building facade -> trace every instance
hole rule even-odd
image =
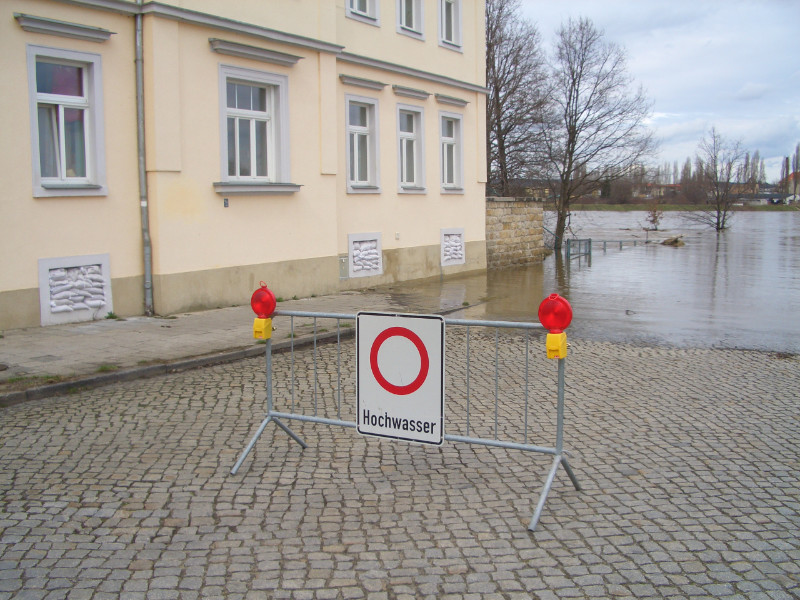
[[[243,304],[263,279],[279,297],[306,296],[481,268],[486,266],[484,196],[485,173],[484,2],[469,0],[190,0],[140,3],[121,0],[0,0],[0,63],[6,84],[0,99],[0,155],[4,197],[0,205],[0,329],[155,312],[161,314]]]

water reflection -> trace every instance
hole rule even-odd
[[[553,254],[543,262],[524,268],[491,271],[442,280],[431,280],[396,288],[405,301],[438,298],[439,310],[451,311],[454,316],[479,319],[536,320],[538,305],[545,296],[556,291],[570,300],[575,316],[569,333],[593,339],[698,347],[744,348],[798,353],[800,344],[800,212],[737,213],[731,229],[720,234],[682,221],[678,215],[668,214],[657,237],[682,235],[686,245],[678,248],[652,243],[634,247],[608,243],[606,252],[595,242],[592,259],[578,258],[567,261]],[[597,240],[642,239],[654,236],[641,230],[647,214],[589,212],[573,214],[572,224],[580,236]]]

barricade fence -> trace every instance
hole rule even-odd
[[[483,445],[552,455],[554,460],[528,527],[534,531],[559,466],[563,466],[576,490],[580,489],[563,448],[565,359],[557,359],[557,365],[544,357],[542,326],[538,323],[445,319],[444,368],[445,386],[444,441]],[[293,421],[357,428],[357,396],[356,314],[275,311],[274,315],[289,318],[289,351],[273,355],[271,338],[266,342],[266,414],[258,429],[230,472],[235,475],[268,424],[272,422],[304,448],[308,445],[287,423]],[[313,338],[310,344],[295,345],[296,332],[300,327],[311,330]]]
[[[577,238],[567,238],[564,245],[566,259],[578,258],[585,256],[591,258],[593,246],[602,247],[603,253],[607,252],[609,248],[622,250],[626,246],[632,247],[643,246],[653,243],[646,234],[645,240],[637,239],[607,240],[594,240],[590,238],[581,239]]]

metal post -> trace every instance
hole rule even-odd
[[[556,448],[557,454],[562,454],[563,450],[563,432],[564,410],[564,393],[565,371],[565,358],[558,358],[558,380],[557,403],[557,415]]]
[[[558,359],[558,388],[557,411],[557,428],[556,435],[555,456],[550,470],[547,477],[529,525],[528,530],[533,532],[538,522],[545,504],[547,496],[551,488],[559,467],[562,464],[576,490],[581,490],[576,477],[563,453],[563,432],[564,410],[565,370],[565,359]]]
[[[495,328],[495,393],[494,416],[494,438],[498,440],[498,431],[499,387],[499,367],[498,346],[499,330]]]
[[[272,380],[272,354],[271,350],[272,346],[272,341],[271,337],[266,340],[266,347],[265,352],[266,356],[265,365],[266,392],[267,398],[267,415],[271,415],[273,411]]]
[[[272,357],[271,348],[272,340],[271,337],[266,340],[265,349],[265,367],[266,385],[267,407],[267,413],[265,418],[239,458],[232,469],[231,474],[235,475],[243,462],[247,457],[268,424],[272,419],[273,406],[272,405]]]

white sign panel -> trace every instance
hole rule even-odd
[[[431,444],[441,445],[444,437],[444,320],[441,316],[359,312],[356,322],[357,372],[357,427],[360,434]]]

